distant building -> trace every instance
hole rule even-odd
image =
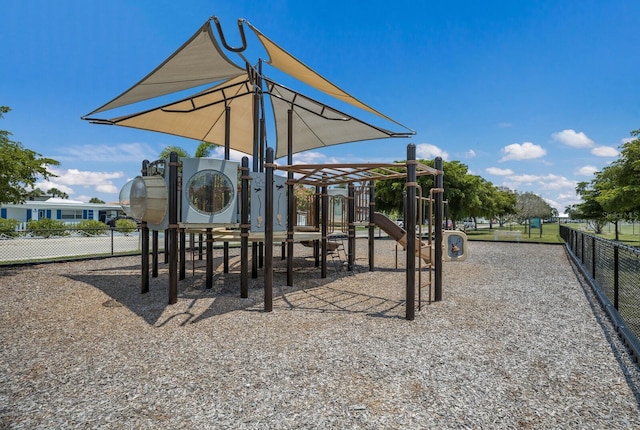
[[[21,204],[12,204],[8,203],[0,205],[0,218],[11,219],[15,219],[23,223],[33,220],[37,220],[45,218],[62,221],[69,224],[73,224],[85,220],[98,220],[104,222],[122,213],[122,209],[119,204],[95,204],[53,197],[43,201],[27,201]]]

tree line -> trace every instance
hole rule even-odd
[[[632,139],[622,145],[619,158],[615,161],[594,174],[594,178],[588,182],[577,183],[576,190],[583,202],[566,207],[566,213],[573,219],[587,220],[591,228],[597,233],[601,233],[603,228],[609,221],[615,225],[615,239],[619,240],[618,221],[629,221],[638,220],[640,213],[640,129],[631,132]]]
[[[515,221],[519,223],[525,223],[528,219],[533,217],[548,218],[557,215],[557,211],[535,193],[529,192],[519,192],[496,186],[480,176],[469,173],[468,166],[459,161],[443,161],[443,176],[444,194],[443,199],[446,203],[444,209],[446,218],[452,221],[452,227],[456,228],[455,222],[467,218],[472,218],[477,226],[477,218],[488,218],[491,224],[495,219],[501,225],[506,221]],[[403,193],[405,185],[405,179],[394,179],[375,182],[376,208],[385,212],[399,215],[403,213]],[[423,191],[423,197],[429,197],[428,190],[434,187],[434,178],[431,174],[417,177],[417,182]],[[434,168],[434,160],[418,160],[423,164]]]

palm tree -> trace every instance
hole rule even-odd
[[[176,152],[180,158],[189,158],[190,154],[186,150],[181,147],[177,146],[166,146],[159,155],[159,158],[164,159],[168,159],[171,152]],[[210,157],[211,153],[211,149],[218,145],[211,143],[202,141],[198,146],[195,152],[194,158],[206,158]]]
[[[161,159],[168,159],[171,152],[176,152],[180,158],[189,158],[190,156],[188,152],[182,148],[178,146],[168,146],[163,149],[159,155],[160,160]]]
[[[202,141],[197,148],[195,152],[195,157],[198,158],[207,158],[211,156],[211,149],[218,145],[207,142]]]

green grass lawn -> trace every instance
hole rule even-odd
[[[483,228],[487,226],[482,226],[476,230],[466,230],[469,240],[494,240],[494,230],[520,231],[520,242],[526,242],[549,243],[564,243],[559,234],[559,224],[555,223],[550,224],[543,224],[542,229],[542,237],[539,229],[532,229],[530,236],[528,230],[525,234],[525,227],[521,225],[515,225],[501,227]],[[640,246],[640,225],[628,224],[620,225],[620,230],[619,241],[631,246]],[[615,231],[613,225],[609,225],[604,228],[603,233],[596,236],[598,236],[606,239],[615,240]],[[588,234],[593,234],[593,231],[587,229],[587,225],[578,223],[564,224],[571,228],[582,231]],[[512,236],[499,236],[498,241],[514,241],[517,239]]]
[[[494,226],[493,228],[487,228],[483,226],[476,230],[470,229],[466,231],[469,240],[480,240],[495,241],[495,230],[516,231],[520,231],[520,242],[553,243],[564,243],[559,234],[559,227],[557,223],[552,224],[544,224],[542,227],[542,235],[540,229],[532,229],[529,236],[529,231],[525,232],[525,227],[521,225],[513,225],[501,227]],[[497,241],[507,241],[512,242],[516,241],[516,237],[512,236],[500,235]]]

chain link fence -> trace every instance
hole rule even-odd
[[[139,254],[141,250],[141,238],[139,229],[120,231],[115,228],[96,229],[78,228],[69,227],[64,229],[31,231],[27,230],[19,230],[10,235],[0,235],[0,265],[19,264],[105,256]],[[160,243],[164,246],[164,239]]]
[[[632,247],[564,226],[560,226],[560,235],[580,266],[584,274],[590,278],[595,291],[603,305],[610,315],[618,331],[635,355],[636,360],[640,358],[640,343],[638,339],[640,335],[640,249]]]

